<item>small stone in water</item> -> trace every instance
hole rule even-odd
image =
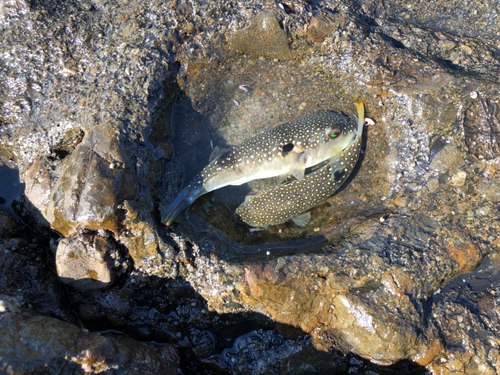
[[[455,174],[451,177],[453,183],[458,186],[462,186],[464,185],[466,181],[467,173],[463,171],[460,171]]]

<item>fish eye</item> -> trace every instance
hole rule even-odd
[[[329,133],[329,137],[332,138],[336,138],[342,134],[342,133],[341,129],[335,129],[333,130]]]
[[[246,203],[251,201],[257,194],[258,193],[252,192],[246,195],[248,196],[245,197],[245,201]]]

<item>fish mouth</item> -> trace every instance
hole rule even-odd
[[[350,141],[349,142],[342,151],[345,151],[348,147],[352,146],[351,145],[357,138],[358,137],[357,130],[356,131],[353,135]]]

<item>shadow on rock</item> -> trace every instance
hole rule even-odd
[[[84,325],[92,331],[118,331],[138,340],[160,344],[165,343],[172,344],[179,349],[183,373],[215,373],[258,374],[274,371],[284,374],[317,372],[342,373],[353,371],[360,373],[371,371],[381,374],[395,374],[403,372],[415,374],[425,373],[424,369],[405,360],[389,367],[377,366],[353,354],[345,354],[339,351],[320,351],[314,348],[310,336],[297,327],[285,324],[277,324],[261,313],[244,312],[238,313],[244,307],[228,301],[226,308],[236,312],[219,314],[209,309],[204,299],[186,282],[181,278],[174,279],[145,276],[135,273],[122,284],[104,291],[78,291],[71,288],[71,297],[77,312]]]

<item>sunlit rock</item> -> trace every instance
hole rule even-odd
[[[120,275],[124,273],[129,266],[128,260],[111,240],[97,235],[85,234],[82,235],[78,234],[62,239],[58,244],[56,256],[56,266],[59,277],[66,283],[78,289],[89,290],[105,288],[113,284]]]
[[[133,199],[137,193],[137,187],[134,174],[135,162],[125,151],[121,142],[112,129],[99,126],[91,129],[70,156],[65,159],[60,175],[52,188],[49,203],[43,212],[47,220],[55,230],[66,236],[74,233],[76,229],[81,228],[98,230],[102,228],[115,232],[119,231],[124,211],[116,206],[125,199]]]

